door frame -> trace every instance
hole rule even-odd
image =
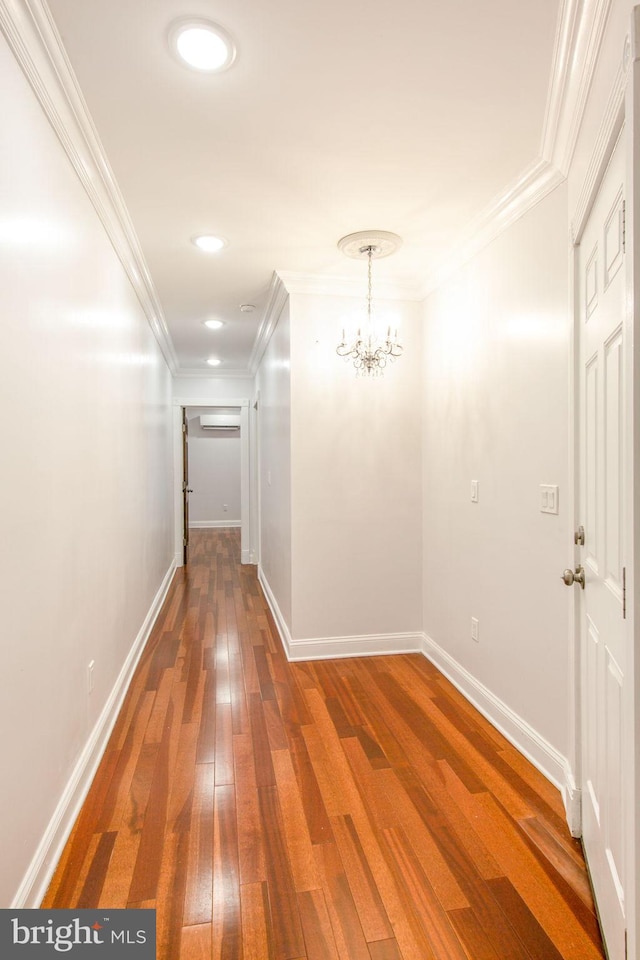
[[[187,407],[236,407],[240,407],[241,477],[241,560],[243,564],[255,563],[255,552],[252,543],[251,476],[254,471],[254,467],[250,453],[250,437],[249,398],[240,399],[198,396],[194,398],[173,398],[174,494],[174,533],[176,566],[183,566],[183,552],[182,459],[182,410]]]
[[[635,6],[620,69],[577,202],[571,216],[571,309],[569,421],[570,467],[569,477],[571,529],[570,563],[573,569],[580,561],[579,548],[573,544],[573,533],[584,519],[579,516],[580,451],[579,446],[579,299],[577,267],[580,241],[611,157],[620,136],[624,137],[626,190],[625,300],[626,304],[623,326],[625,340],[624,481],[624,496],[627,535],[625,541],[626,595],[625,644],[628,655],[628,682],[623,714],[626,743],[624,762],[629,775],[624,828],[628,856],[625,865],[625,913],[629,958],[637,956],[640,948],[640,885],[636,878],[640,863],[640,829],[635,813],[640,795],[640,764],[635,760],[640,743],[640,712],[634,705],[640,702],[640,633],[640,617],[635,616],[636,579],[634,558],[640,555],[640,509],[634,509],[634,489],[640,477],[640,358],[637,353],[640,339],[640,175],[634,175],[634,170],[640,170],[640,8]],[[571,664],[569,761],[573,775],[567,784],[569,825],[573,836],[581,836],[582,744],[582,683],[580,597],[578,590],[569,595]]]

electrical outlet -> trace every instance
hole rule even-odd
[[[479,622],[477,618],[473,617],[471,619],[471,639],[476,642],[479,642]]]
[[[92,694],[94,687],[94,674],[95,660],[91,660],[88,665],[87,670],[87,686],[88,694]]]
[[[475,480],[471,480],[471,502],[478,502],[479,498],[479,481]]]
[[[227,504],[223,504],[223,511],[226,512],[228,511],[228,506]]]

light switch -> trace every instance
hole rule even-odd
[[[558,514],[558,485],[540,485],[540,511],[544,513],[553,514]]]
[[[478,502],[479,498],[479,481],[475,480],[471,480],[471,502]]]

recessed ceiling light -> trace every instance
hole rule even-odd
[[[225,239],[211,235],[204,235],[192,238],[192,242],[201,250],[208,253],[213,253],[218,252],[228,244]]]
[[[209,329],[214,330],[218,330],[224,326],[224,322],[220,320],[216,319],[211,319],[203,321],[204,326],[205,326]]]
[[[177,20],[169,30],[169,40],[172,51],[179,60],[191,68],[205,72],[219,72],[231,66],[236,56],[236,46],[230,35],[219,25],[206,19],[194,18]]]
[[[213,366],[217,366],[221,364],[221,360],[215,357],[209,357],[206,362],[210,365]]]

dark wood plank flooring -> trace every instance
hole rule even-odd
[[[580,844],[568,834],[559,793],[419,654],[288,664],[252,567],[239,565],[239,530],[194,530],[190,565],[178,572],[140,664],[97,775],[43,902],[43,907],[156,907],[159,959],[164,960],[558,960],[593,960],[604,956]]]

